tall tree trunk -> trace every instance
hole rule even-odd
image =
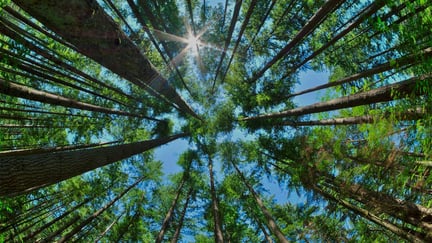
[[[28,241],[33,238],[44,230],[46,229],[57,222],[61,220],[67,216],[71,213],[75,212],[75,210],[76,210],[85,204],[89,202],[94,199],[91,196],[80,203],[70,209],[61,215],[57,217],[49,222],[40,227],[36,230],[31,232],[24,237],[23,240],[24,242]]]
[[[422,61],[422,59],[427,58],[432,56],[432,48],[426,48],[418,54],[410,55],[392,60],[388,62],[378,65],[372,68],[343,78],[338,80],[321,85],[317,86],[304,90],[289,95],[285,98],[291,98],[300,95],[316,91],[327,88],[341,85],[356,80],[367,77],[393,69],[397,67],[404,67],[404,66],[416,64]]]
[[[185,178],[185,174],[183,174],[182,180],[179,186],[176,191],[176,194],[166,215],[164,219],[157,237],[155,241],[155,242],[159,243],[163,241],[164,236],[166,229],[167,229],[174,211],[174,208],[175,210],[179,198],[183,187],[186,181]]]
[[[53,153],[50,152],[32,155],[28,155],[4,157],[0,160],[0,196],[22,194],[41,187],[50,185],[97,168],[101,167],[143,152],[169,142],[178,138],[186,136],[188,134],[177,134],[169,137],[127,144],[71,151],[64,151]]]
[[[128,112],[99,106],[91,104],[78,101],[74,99],[68,98],[58,95],[43,91],[41,91],[22,85],[11,82],[5,80],[0,78],[0,93],[12,96],[38,101],[49,104],[54,105],[58,105],[66,107],[103,113],[108,114],[114,114],[133,117],[143,118],[155,121],[162,121],[157,119]]]
[[[416,90],[416,95],[421,95],[423,91],[415,88],[418,83],[430,78],[432,76],[426,75],[419,77],[415,77],[393,84],[377,88],[372,90],[359,93],[323,102],[320,102],[310,105],[289,110],[267,114],[260,115],[253,117],[246,117],[241,120],[249,121],[294,116],[298,116],[346,108],[389,101],[409,95]]]
[[[261,210],[263,214],[267,221],[267,225],[271,232],[275,235],[279,242],[284,243],[288,243],[288,241],[283,234],[273,218],[273,217],[270,212],[265,206],[263,202],[259,196],[252,187],[247,181],[243,174],[239,169],[234,162],[235,161],[231,161],[232,164],[234,168],[254,198]]]
[[[290,52],[292,48],[299,44],[299,42],[317,28],[326,18],[330,14],[341,4],[346,0],[327,0],[316,12],[298,32],[290,42],[281,50],[260,70],[247,82],[253,83],[257,80],[272,66]]]
[[[63,146],[52,147],[44,148],[22,149],[4,151],[0,151],[0,158],[3,157],[14,156],[25,155],[29,155],[42,153],[55,152],[72,150],[102,146],[112,144],[118,143],[121,141],[115,141],[111,142],[100,143],[86,144],[82,144]]]
[[[382,116],[378,115],[368,115],[349,117],[335,118],[318,120],[304,121],[284,121],[277,125],[296,127],[301,126],[318,126],[341,125],[349,125],[360,124],[373,123],[383,118],[387,118],[393,115],[389,112],[385,112]],[[394,114],[396,120],[402,121],[411,120],[417,120],[422,118],[426,114],[425,110],[420,108],[413,110],[408,110]]]
[[[333,201],[339,204],[358,215],[368,220],[377,224],[399,236],[403,238],[412,242],[420,243],[422,242],[426,242],[423,235],[412,233],[408,231],[381,218],[372,212],[358,207],[352,204],[345,200],[338,198],[332,194],[329,193],[319,187],[315,186],[313,190],[320,194],[325,198],[331,201]]]
[[[157,97],[161,95],[166,99],[174,103],[183,111],[197,117],[197,116],[169,83],[153,66],[140,50],[125,34],[120,28],[105,12],[95,0],[83,1],[85,0],[61,0],[55,1],[23,0],[14,0],[13,2],[38,20],[47,27],[55,32],[67,41],[75,46],[79,52],[85,55],[111,70],[115,73],[146,90],[151,94]]]
[[[179,221],[173,236],[171,242],[172,243],[177,243],[180,235],[180,232],[182,228],[184,221],[184,220],[188,206],[193,190],[193,188],[191,187],[188,192],[186,199],[186,201],[184,204],[180,217]]]
[[[137,179],[134,183],[129,186],[112,200],[87,218],[65,235],[58,241],[59,243],[64,242],[68,240],[81,230],[83,228],[89,224],[100,215],[109,208],[120,199],[128,192],[133,188],[139,184],[144,178],[145,177],[140,177],[142,178]]]
[[[213,162],[209,155],[208,167],[209,171],[210,183],[210,191],[212,199],[212,206],[214,222],[214,234],[215,242],[219,243],[223,243],[224,241],[222,230],[222,226],[219,209],[219,205],[216,193],[213,170]]]

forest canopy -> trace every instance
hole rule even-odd
[[[432,115],[432,4],[426,0],[206,0],[55,0],[0,0],[0,242],[245,242],[432,242]],[[163,160],[154,150],[167,154],[181,154]],[[186,149],[177,146],[180,142],[187,143]]]

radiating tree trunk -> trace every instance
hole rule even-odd
[[[36,230],[26,235],[23,239],[23,241],[29,241],[29,240],[34,238],[37,235],[57,222],[63,219],[70,214],[74,212],[79,208],[85,204],[89,202],[94,199],[91,196],[80,203],[70,209],[61,215],[57,217],[49,222],[40,227]]]
[[[230,22],[230,27],[229,25],[228,33],[226,34],[224,46],[222,53],[221,51],[221,56],[218,65],[216,69],[215,76],[212,87],[212,92],[214,92],[216,81],[223,63],[223,61],[226,55],[227,50],[230,44],[232,36],[235,26],[237,22],[237,19],[239,15],[241,6],[243,1],[241,0],[236,0],[232,18]]]
[[[81,231],[84,227],[88,225],[95,219],[105,211],[113,205],[120,199],[128,192],[140,183],[144,178],[145,177],[140,177],[142,178],[137,179],[134,183],[129,186],[112,200],[98,210],[79,224],[75,227],[58,241],[59,243],[67,241],[77,233]]]
[[[416,64],[422,61],[422,59],[427,58],[432,56],[432,48],[425,48],[422,52],[418,54],[410,55],[389,61],[389,62],[378,65],[372,68],[343,78],[335,81],[320,85],[304,90],[289,95],[285,98],[291,98],[300,95],[316,91],[327,88],[332,87],[338,86],[356,80],[367,77],[397,68],[406,66]]]
[[[396,225],[391,223],[388,221],[381,218],[372,212],[358,207],[352,204],[345,200],[338,198],[332,194],[329,193],[321,189],[320,187],[314,186],[314,190],[320,194],[328,200],[333,201],[352,211],[356,214],[368,220],[377,224],[399,236],[409,241],[418,243],[425,242],[424,235],[417,234],[414,232],[410,232]]]
[[[125,210],[124,212],[123,212],[117,217],[116,217],[112,223],[106,227],[106,229],[98,236],[94,242],[96,243],[101,241],[100,240],[112,229],[112,228],[120,219],[126,212]]]
[[[210,181],[210,191],[212,199],[212,206],[214,222],[214,234],[215,242],[219,243],[223,243],[224,241],[222,230],[222,225],[220,217],[219,206],[218,199],[216,193],[213,170],[213,162],[211,158],[209,157],[208,165]]]
[[[247,82],[253,83],[262,76],[263,76],[266,71],[278,61],[280,60],[291,51],[291,49],[300,43],[300,41],[308,35],[318,27],[326,18],[330,14],[341,4],[346,0],[327,0],[316,12],[308,21],[298,32],[288,44],[281,50],[260,70]]]
[[[168,227],[172,216],[175,209],[183,187],[186,181],[185,178],[185,174],[183,174],[182,180],[179,186],[176,191],[176,194],[167,213],[166,214],[162,224],[155,242],[159,243],[163,241],[164,235]]]
[[[105,12],[95,0],[83,1],[85,0],[60,0],[56,1],[22,0],[14,0],[13,2],[37,19],[47,27],[55,32],[67,41],[75,46],[79,52],[89,57],[124,78],[144,89],[159,98],[159,94],[165,98],[178,105],[181,110],[194,116],[197,116],[181,97],[176,92],[153,66],[140,50],[124,33],[120,28]]]
[[[0,151],[0,158],[3,157],[13,156],[26,155],[37,154],[42,153],[55,152],[72,150],[102,146],[112,144],[118,143],[121,141],[115,141],[111,142],[100,143],[86,144],[82,144],[63,146],[51,147],[43,148],[21,149],[4,151]]]
[[[296,127],[301,126],[318,126],[341,125],[348,125],[361,124],[374,123],[384,118],[388,118],[393,115],[389,112],[384,112],[383,116],[377,115],[368,115],[349,117],[335,118],[318,120],[306,121],[284,121],[277,125]],[[402,112],[398,112],[394,114],[395,119],[399,121],[416,120],[423,118],[426,114],[425,110],[419,108],[414,110],[413,109]]]
[[[178,224],[172,238],[171,243],[177,243],[180,236],[180,232],[182,228],[184,221],[184,220],[188,206],[193,190],[192,186],[189,190],[188,195],[187,193],[186,201],[183,206],[183,207]]]
[[[246,186],[254,198],[256,202],[267,221],[267,225],[270,230],[281,243],[288,243],[288,241],[278,226],[273,218],[273,217],[270,212],[265,206],[263,202],[259,196],[252,187],[247,181],[243,174],[234,162],[235,161],[231,161],[231,163],[238,174],[241,178],[243,182]]]
[[[329,47],[333,45],[347,34],[357,27],[363,22],[374,14],[380,9],[385,6],[386,1],[382,0],[380,0],[372,3],[363,10],[365,11],[361,11],[362,13],[356,20],[351,23],[343,30],[333,37],[333,38],[318,49],[314,51],[311,55],[306,58],[300,63],[291,69],[288,73],[284,75],[283,79],[287,77],[309,61],[316,57],[317,56]]]
[[[74,99],[68,98],[58,95],[43,91],[38,90],[22,85],[11,82],[5,80],[0,78],[0,93],[12,96],[38,101],[49,104],[54,105],[58,105],[66,107],[103,113],[108,114],[113,114],[134,117],[143,118],[156,121],[162,121],[157,119],[145,116],[139,114],[135,114],[128,112],[99,106],[91,104],[78,101]]]
[[[423,76],[419,77],[415,77],[393,84],[377,88],[372,90],[359,93],[323,102],[319,102],[314,104],[285,111],[260,115],[253,117],[246,117],[241,120],[250,121],[262,119],[281,118],[281,117],[298,116],[322,112],[358,106],[390,101],[410,94],[416,91],[416,95],[421,95],[424,91],[415,89],[416,85],[420,82],[430,78],[430,76]]]
[[[50,152],[32,155],[13,156],[0,158],[0,196],[22,194],[41,187],[50,185],[81,174],[99,167],[113,163],[164,144],[176,139],[188,135],[186,134],[179,134],[173,136],[157,139],[127,144],[88,149],[83,149],[72,151],[64,151],[53,153]]]

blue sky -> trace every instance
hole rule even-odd
[[[168,178],[168,175],[183,171],[176,163],[179,157],[189,146],[188,139],[180,139],[174,141],[155,150],[155,158],[163,162],[163,171],[166,177],[164,178]],[[328,73],[322,72],[307,71],[299,74],[300,81],[295,90],[296,92],[322,84],[328,82]],[[280,188],[278,184],[274,181],[270,181],[266,178],[263,179],[264,186],[268,191],[268,195],[274,195],[278,203],[283,203],[287,201],[288,197],[288,192]],[[299,106],[308,105],[319,101],[321,92],[317,91],[312,93],[299,96],[294,98],[294,102]],[[304,198],[300,198],[294,193],[288,201],[296,203],[304,200]],[[215,165],[216,171],[216,178],[221,171],[217,171],[220,166]],[[233,136],[242,136],[238,134]]]

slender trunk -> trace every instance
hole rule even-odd
[[[185,178],[185,174],[183,174],[183,177],[181,182],[179,186],[176,191],[176,194],[167,213],[164,219],[157,237],[155,241],[155,242],[159,243],[163,241],[164,236],[165,232],[167,229],[171,220],[174,210],[175,209],[179,198],[183,187],[186,181]]]
[[[187,193],[186,201],[184,204],[180,217],[179,221],[173,236],[171,243],[177,243],[180,236],[180,232],[182,228],[184,220],[188,206],[193,190],[192,186],[189,190],[188,195]]]
[[[47,27],[55,32],[65,40],[74,45],[81,54],[86,55],[115,73],[142,88],[158,98],[161,95],[165,98],[178,105],[181,110],[194,116],[198,117],[168,82],[153,66],[140,50],[105,12],[95,0],[86,1],[80,0],[60,0],[52,2],[51,1],[25,0],[14,0],[13,2],[38,20]]]
[[[78,101],[77,100],[65,97],[47,92],[38,90],[1,79],[0,80],[0,93],[12,96],[38,101],[49,104],[54,105],[58,105],[66,107],[103,113],[108,114],[113,114],[147,119],[155,121],[162,121],[157,119],[149,117],[131,113],[124,111],[112,109]]]
[[[308,21],[289,43],[260,70],[247,82],[253,83],[262,76],[263,76],[266,71],[278,61],[290,52],[292,48],[299,44],[300,41],[316,29],[326,18],[330,14],[341,4],[346,0],[327,0],[321,8],[316,11],[316,12]]]
[[[77,233],[81,231],[84,227],[88,225],[95,219],[105,211],[113,205],[120,199],[128,192],[140,183],[144,178],[145,177],[140,177],[142,178],[137,179],[134,183],[129,186],[112,200],[97,211],[87,218],[65,235],[58,241],[59,243],[64,242],[65,242],[75,235]]]
[[[403,238],[412,242],[420,243],[422,242],[426,242],[424,238],[420,235],[414,233],[414,234],[401,228],[400,227],[389,222],[372,213],[373,212],[358,207],[352,204],[345,200],[338,198],[332,194],[328,193],[315,185],[314,190],[329,200],[335,202],[352,211],[356,214],[361,216],[366,219],[376,224],[381,226],[386,229]]]
[[[13,156],[3,157],[0,161],[0,196],[23,194],[35,189],[50,185],[83,173],[115,162],[143,152],[169,142],[178,138],[186,136],[188,134],[177,134],[169,137],[127,144],[71,151],[62,151],[54,153],[50,152],[32,155]]]
[[[223,83],[227,74],[231,64],[234,58],[236,52],[239,45],[244,32],[245,31],[251,17],[254,9],[258,1],[259,0],[252,0],[248,8],[247,12],[245,16],[239,32],[230,58],[224,73],[221,79]]]
[[[247,187],[250,192],[253,196],[258,205],[267,221],[267,225],[271,232],[275,235],[279,242],[284,243],[288,243],[288,241],[278,226],[273,218],[273,217],[270,212],[265,206],[263,202],[259,196],[248,182],[243,174],[239,169],[234,162],[235,161],[231,161],[232,164],[234,168],[238,174],[241,178],[243,182]]]
[[[230,22],[230,24],[227,35],[226,34],[224,46],[218,65],[216,69],[215,76],[214,80],[213,81],[212,90],[213,92],[215,87],[216,81],[223,63],[223,61],[226,55],[226,53],[231,41],[233,32],[236,24],[237,23],[237,19],[239,15],[241,7],[243,1],[241,0],[236,0],[236,2],[233,13],[233,16]]]
[[[100,240],[112,229],[112,228],[120,219],[120,218],[127,212],[125,211],[121,213],[111,224],[107,226],[105,230],[98,236],[94,242],[96,243],[101,241]]]
[[[217,198],[214,179],[213,170],[213,163],[210,157],[209,158],[208,167],[209,171],[211,196],[212,198],[212,206],[214,222],[214,234],[215,242],[219,243],[223,243],[224,242],[222,230],[222,225],[220,216],[218,200]]]
[[[79,208],[85,204],[91,201],[93,198],[90,197],[90,198],[85,199],[84,201],[78,204],[61,215],[57,217],[49,222],[40,227],[36,230],[26,235],[23,239],[24,242],[28,241],[33,238],[40,233],[57,222],[63,219],[70,214],[74,212]]]
[[[351,125],[360,124],[373,123],[378,121],[383,118],[389,118],[392,114],[389,112],[385,112],[382,116],[376,115],[367,115],[351,117],[335,118],[319,120],[305,121],[284,121],[277,125],[286,126],[290,126],[294,127],[303,126],[318,126],[341,125]],[[394,114],[396,120],[400,121],[413,120],[417,120],[423,118],[426,113],[423,109],[419,108],[414,110],[413,109],[398,113]]]
[[[367,19],[369,18],[380,9],[385,6],[386,1],[382,0],[378,1],[376,1],[371,4],[362,11],[360,12],[363,12],[356,20],[351,23],[343,30],[322,46],[317,50],[314,51],[311,55],[306,58],[300,63],[298,64],[289,71],[288,74],[284,75],[283,79],[287,77],[309,61],[316,57],[317,56],[329,47],[333,45],[339,40],[358,26]]]
[[[412,65],[421,62],[423,58],[432,57],[432,48],[425,48],[422,52],[418,54],[410,55],[396,59],[394,59],[386,63],[381,64],[373,68],[343,78],[336,81],[317,86],[298,92],[289,95],[285,98],[291,98],[300,95],[316,91],[327,88],[341,85],[356,80],[367,77],[393,69],[397,67],[402,67],[408,65]]]
[[[102,146],[112,144],[118,143],[121,141],[115,141],[111,142],[98,143],[88,144],[82,144],[63,146],[52,147],[44,148],[22,149],[4,151],[0,151],[0,158],[3,157],[13,156],[26,155],[38,154],[42,153],[55,152],[72,150]]]
[[[260,115],[253,117],[246,117],[241,120],[249,121],[262,119],[281,118],[281,117],[298,116],[322,112],[358,106],[390,101],[410,94],[416,91],[415,95],[422,95],[423,90],[416,90],[415,88],[417,84],[429,78],[429,75],[419,77],[415,77],[393,84],[377,88],[372,90],[359,93],[323,102],[319,102],[314,104],[285,111]]]
[[[57,236],[63,232],[72,225],[77,222],[80,218],[80,216],[76,215],[75,215],[68,221],[63,225],[60,227],[55,231],[50,234],[41,240],[37,242],[39,243],[43,243],[54,242],[53,238],[57,237]]]

